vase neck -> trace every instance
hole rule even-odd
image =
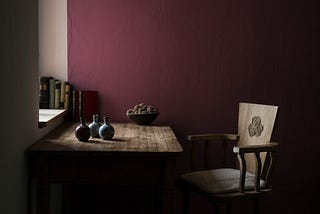
[[[104,124],[109,124],[109,117],[105,117],[103,118],[104,120]]]
[[[99,115],[93,115],[93,121],[97,123],[99,122]]]
[[[85,122],[85,117],[80,117],[80,123],[83,125],[85,125],[86,121]]]

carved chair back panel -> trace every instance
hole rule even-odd
[[[270,141],[276,117],[278,107],[276,106],[264,105],[258,104],[240,103],[239,106],[238,131],[238,133],[240,136],[238,143],[239,146],[246,145],[251,145],[264,144]],[[245,158],[247,163],[247,171],[254,173],[255,167],[256,167],[254,154],[247,154]],[[262,165],[264,164],[265,154],[261,154]]]

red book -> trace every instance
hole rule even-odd
[[[79,117],[80,119],[79,106],[79,91],[75,91],[74,89],[72,96],[72,112],[73,120],[78,122],[80,121]]]
[[[81,115],[86,118],[84,119],[89,123],[92,121],[93,115],[98,114],[99,114],[99,99],[98,92],[96,91],[81,91]]]
[[[98,92],[96,91],[75,91],[74,89],[73,93],[72,98],[72,109],[73,117],[74,121],[75,121],[79,122],[81,116],[85,117],[86,122],[89,123],[92,121],[92,118],[94,114],[99,114],[99,101]]]

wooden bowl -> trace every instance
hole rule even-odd
[[[160,112],[153,112],[151,113],[135,114],[131,113],[127,113],[127,117],[133,121],[134,122],[140,125],[148,125],[152,123],[157,117],[159,113]]]

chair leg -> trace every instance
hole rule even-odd
[[[184,201],[182,201],[183,205],[183,214],[188,214],[189,212],[190,196],[190,191],[188,189],[184,189],[183,192],[183,196],[182,200]]]
[[[253,202],[254,214],[260,214],[260,203],[259,199],[253,199]]]
[[[214,209],[214,214],[219,214],[220,212],[220,204],[218,203],[213,203]]]
[[[154,187],[154,194],[153,198],[154,197],[153,201],[154,205],[155,214],[160,214],[161,212],[161,200],[162,202],[161,196],[161,192],[160,187]]]
[[[231,214],[231,204],[232,203],[228,202],[226,204],[226,214]]]

